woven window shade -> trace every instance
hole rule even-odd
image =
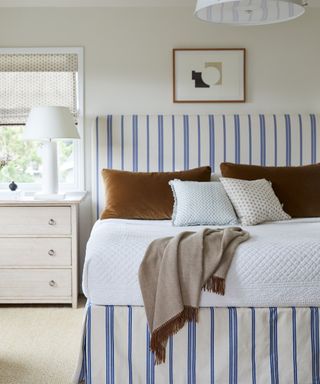
[[[17,124],[24,124],[32,107],[46,105],[69,107],[76,119],[77,115],[77,91],[78,59],[76,54],[0,54],[0,125]]]

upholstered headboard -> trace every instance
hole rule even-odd
[[[247,164],[282,166],[291,166],[308,164],[320,162],[320,116],[315,114],[288,114],[266,115],[262,114],[232,115],[225,115],[212,114],[208,115],[109,115],[97,118],[93,138],[93,210],[97,218],[104,204],[104,190],[101,178],[101,168],[109,168],[136,171],[169,171],[187,169],[210,164],[213,172],[219,172],[219,164],[224,161]]]

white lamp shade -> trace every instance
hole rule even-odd
[[[196,6],[195,15],[202,20],[210,22],[228,24],[248,26],[251,25],[260,25],[277,23],[294,19],[302,15],[305,11],[302,0],[236,0],[198,0]]]
[[[40,140],[63,139],[79,139],[80,137],[78,132],[72,115],[69,109],[70,108],[57,106],[43,106],[32,108],[32,109],[28,117],[23,136],[24,139],[31,140]]]

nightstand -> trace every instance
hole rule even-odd
[[[39,201],[31,199],[10,200],[6,201],[0,199],[0,303],[71,303],[73,308],[77,308],[78,292],[78,237],[79,205],[85,197],[85,193],[69,194],[63,201]]]

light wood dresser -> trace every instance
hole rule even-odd
[[[63,201],[43,201],[27,199],[0,201],[0,303],[71,303],[73,308],[77,308],[78,294],[78,216],[79,206],[86,193],[78,193],[67,196]]]

